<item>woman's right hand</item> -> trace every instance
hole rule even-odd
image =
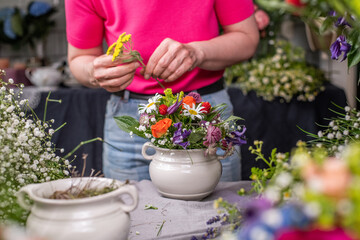
[[[115,92],[123,90],[132,82],[136,70],[140,65],[140,63],[135,61],[127,63],[123,63],[121,58],[113,62],[111,56],[103,54],[103,50],[101,45],[93,48],[85,49],[80,49],[68,44],[68,60],[70,69],[75,78],[83,85],[92,88],[97,87],[101,87],[110,92]]]
[[[129,86],[133,79],[136,69],[140,66],[139,62],[135,61],[127,63],[122,63],[121,58],[113,62],[112,60],[112,56],[106,55],[101,55],[93,59],[92,66],[92,71],[91,76],[94,78],[90,81],[95,85],[97,85],[105,89],[110,92],[115,92],[123,90],[128,86]]]

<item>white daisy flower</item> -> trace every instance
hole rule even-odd
[[[139,113],[141,114],[145,113],[145,112],[149,114],[154,111],[157,112],[156,102],[157,103],[159,103],[159,101],[162,96],[160,94],[156,93],[155,96],[149,99],[147,104],[140,104],[139,109]]]
[[[204,117],[200,114],[204,112],[203,111],[204,107],[199,104],[196,108],[196,106],[194,103],[191,108],[189,105],[185,104],[184,105],[185,109],[183,113],[186,116],[190,116],[192,120],[195,120],[197,118],[201,120]]]

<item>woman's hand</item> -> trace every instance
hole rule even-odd
[[[140,66],[139,62],[134,62],[124,63],[121,61],[125,58],[121,58],[113,62],[112,61],[112,56],[104,55],[103,52],[102,46],[98,46],[90,49],[80,49],[68,44],[68,60],[71,71],[76,79],[85,86],[94,88],[95,87],[101,87],[110,92],[115,92],[123,90],[132,82],[136,69]]]
[[[164,79],[166,83],[174,81],[180,77],[186,72],[192,70],[199,65],[203,58],[203,54],[190,45],[181,43],[176,41],[169,38],[165,38],[155,50],[149,59],[145,71],[143,72],[145,79],[149,79],[151,76],[155,78]]]
[[[93,60],[92,75],[93,77],[92,82],[105,89],[110,92],[115,92],[123,90],[128,86],[129,86],[133,79],[136,69],[140,66],[140,62],[123,63],[120,58],[112,63],[112,56],[106,55],[102,55],[97,57]]]

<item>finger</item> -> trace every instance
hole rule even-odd
[[[132,82],[131,80],[129,81],[124,83],[124,84],[117,86],[107,86],[103,88],[109,92],[117,92],[125,90],[131,83]]]
[[[163,72],[160,76],[159,74],[159,78],[164,79],[166,79],[171,75],[177,70],[184,60],[184,58],[180,57],[176,57],[178,58],[175,58]]]
[[[162,57],[159,61],[155,66],[154,71],[153,69],[152,75],[158,76],[161,78],[163,78],[159,76],[163,75],[164,72],[169,71],[168,69],[171,64],[173,68],[181,64],[182,58],[181,60],[181,55],[179,58],[176,53],[172,53],[169,51],[167,51]]]
[[[100,87],[104,88],[109,91],[112,92],[124,90],[126,87],[130,85],[133,79],[134,74],[129,74],[120,78],[113,79],[106,81],[105,81],[99,83]]]
[[[151,75],[154,75],[153,72],[157,64],[162,57],[162,56],[166,54],[168,47],[168,45],[174,40],[168,39],[164,39],[166,40],[163,40],[150,57],[146,67],[145,69],[144,76],[145,79],[149,79]],[[164,64],[164,63],[165,62],[161,63]]]
[[[184,60],[184,61],[170,76],[165,79],[165,82],[170,82],[174,81],[180,77],[186,72],[193,67],[194,63],[194,61],[190,58],[188,58]]]
[[[130,73],[132,73],[141,65],[137,62],[131,62],[133,63],[125,64],[124,64],[120,66],[117,65],[117,66],[105,68],[96,69],[96,71],[94,71],[94,78],[99,81],[102,82],[100,81],[108,80],[121,77]]]
[[[94,64],[94,68],[98,68],[105,67],[115,66],[112,61],[112,56],[108,55],[102,55],[94,59],[93,66]]]

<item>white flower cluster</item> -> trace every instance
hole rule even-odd
[[[0,144],[1,148],[0,155],[0,222],[12,221],[23,222],[26,218],[27,213],[18,206],[14,194],[23,186],[28,184],[48,181],[65,177],[69,173],[67,170],[70,165],[68,161],[64,161],[60,157],[56,155],[56,149],[51,141],[51,135],[55,132],[51,127],[53,121],[45,122],[40,120],[35,116],[31,117],[26,110],[27,100],[19,100],[19,96],[14,93],[14,89],[9,88],[12,82],[7,83],[0,80],[0,120]],[[23,86],[20,86],[20,93],[21,93]],[[0,74],[5,74],[2,69]]]
[[[324,90],[324,83],[326,80],[322,71],[314,67],[308,65],[305,61],[304,51],[302,49],[293,47],[288,42],[280,41],[276,45],[276,54],[258,59],[254,59],[248,62],[238,64],[231,67],[226,70],[225,74],[228,84],[239,88],[246,94],[251,91],[255,91],[257,95],[267,101],[271,101],[278,98],[282,101],[290,102],[294,97],[299,101],[313,101],[320,91]]]
[[[339,113],[338,117],[334,118],[330,121],[328,126],[323,130],[318,132],[315,136],[314,134],[315,140],[312,141],[316,147],[322,148],[326,148],[328,152],[335,155],[341,153],[345,146],[354,141],[358,141],[360,138],[360,112],[355,108],[351,109],[348,105],[343,110],[346,114]]]

